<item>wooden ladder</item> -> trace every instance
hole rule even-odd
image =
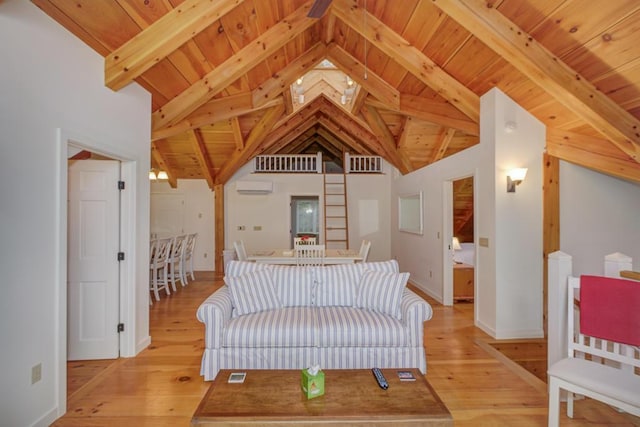
[[[346,175],[343,173],[332,173],[330,174],[324,173],[324,209],[325,231],[325,244],[327,249],[348,249],[348,225],[347,204]]]

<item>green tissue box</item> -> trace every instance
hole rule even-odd
[[[325,387],[324,380],[325,376],[323,371],[318,371],[317,375],[312,375],[308,373],[307,369],[303,369],[301,372],[301,385],[303,393],[306,395],[307,399],[311,399],[320,396],[324,395]]]

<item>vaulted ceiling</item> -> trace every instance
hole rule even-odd
[[[321,151],[338,159],[344,152],[381,155],[404,174],[479,143],[479,96],[496,86],[547,125],[547,152],[553,156],[635,182],[640,182],[640,45],[639,41],[640,3],[636,0],[363,0],[316,0],[320,6],[329,6],[319,18],[307,16],[315,0],[32,0],[36,5],[105,58],[105,85],[116,91],[135,81],[152,93],[152,167],[167,170],[172,186],[181,178],[204,178],[212,186],[226,182],[241,166],[258,154]]]

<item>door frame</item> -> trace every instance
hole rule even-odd
[[[322,242],[324,238],[324,206],[323,199],[320,194],[314,194],[308,193],[306,194],[289,194],[288,216],[289,236],[289,244],[293,249],[293,222],[294,220],[292,215],[294,199],[318,199],[318,243]]]
[[[477,240],[477,221],[478,217],[477,212],[478,207],[477,182],[477,169],[475,172],[449,178],[443,181],[443,188],[442,192],[443,196],[442,204],[443,208],[442,240],[443,272],[443,299],[442,304],[446,306],[453,306],[453,259],[451,255],[451,249],[453,234],[453,182],[461,179],[473,177],[474,217],[474,244]],[[478,280],[478,267],[477,244],[476,246],[474,268],[474,324],[477,318],[479,298],[477,290]]]
[[[125,331],[119,334],[120,357],[130,357],[136,354],[135,336],[136,322],[135,288],[136,230],[136,211],[137,165],[134,154],[119,147],[112,146],[101,136],[97,139],[68,130],[58,128],[56,132],[57,172],[54,177],[56,179],[55,192],[57,203],[55,215],[57,224],[55,263],[57,270],[54,284],[57,301],[57,318],[55,322],[57,341],[55,352],[57,360],[56,366],[57,400],[58,417],[63,416],[67,409],[67,251],[68,211],[67,207],[68,189],[68,154],[70,145],[109,157],[121,163],[120,179],[126,182],[126,190],[120,193],[120,249],[130,256],[120,262],[119,281],[120,285],[119,296],[120,321],[126,325]]]

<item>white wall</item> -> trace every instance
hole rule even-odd
[[[640,270],[640,185],[608,176],[567,162],[560,162],[560,250],[572,256],[573,262],[573,275],[589,274],[598,275],[604,274],[604,256],[618,251],[633,258],[634,271]]]
[[[0,55],[0,140],[0,223],[3,248],[1,266],[3,273],[2,296],[0,300],[1,347],[0,368],[1,385],[0,424],[10,426],[50,425],[66,402],[65,377],[57,377],[66,362],[66,345],[60,346],[60,337],[66,339],[66,263],[66,238],[66,160],[61,156],[64,150],[58,140],[58,134],[70,136],[89,147],[130,160],[136,185],[129,186],[127,195],[137,204],[130,231],[134,241],[147,241],[149,232],[149,186],[148,182],[150,122],[150,96],[135,83],[116,93],[104,87],[103,59],[29,2],[21,0],[6,0],[0,3]],[[130,304],[136,304],[135,313],[126,331],[126,341],[137,347],[148,341],[148,275],[146,265],[149,246],[145,242],[130,258],[127,269],[137,287],[130,292]],[[31,385],[31,368],[38,363],[42,363],[42,380]]]
[[[451,227],[444,223],[444,209],[452,209],[448,205],[451,194],[445,190],[450,181],[474,174],[475,240],[477,253],[475,307],[476,324],[495,338],[538,336],[542,334],[542,149],[544,142],[544,127],[498,90],[493,89],[481,98],[481,132],[479,144],[405,176],[399,176],[392,182],[392,256],[398,259],[402,270],[410,272],[412,282],[440,301],[444,301],[448,291],[444,288],[445,276],[450,270],[444,271],[446,249],[450,241]],[[424,232],[423,236],[397,231],[397,201],[398,195],[422,190],[424,199]],[[529,167],[528,177],[515,194],[506,192],[506,171],[514,167]],[[518,127],[512,132],[506,132],[505,123],[509,121],[515,121]],[[488,247],[478,246],[479,237],[488,239]]]
[[[323,210],[323,174],[253,174],[252,164],[247,164],[236,173],[225,186],[225,249],[232,249],[234,240],[243,240],[248,250],[255,250],[290,247],[290,198],[295,195],[319,196],[321,213]],[[362,239],[369,239],[372,243],[369,260],[389,259],[389,198],[390,178],[388,174],[362,176],[354,174],[347,177],[347,185],[350,247],[359,248]],[[235,184],[238,180],[273,181],[273,192],[268,194],[240,194],[236,191]],[[321,219],[320,229],[324,229],[324,220]],[[262,227],[261,231],[255,231],[254,226]],[[245,226],[244,231],[237,230],[239,226]],[[323,230],[319,240],[324,241]]]
[[[195,271],[213,271],[215,258],[214,247],[214,225],[215,221],[214,208],[214,193],[209,188],[205,179],[195,179],[183,180],[179,179],[175,189],[171,188],[168,182],[156,181],[151,183],[151,218],[154,219],[154,210],[163,197],[167,196],[184,201],[181,221],[178,225],[180,229],[180,234],[198,233],[193,259]],[[151,220],[151,233],[163,238],[163,226]]]

